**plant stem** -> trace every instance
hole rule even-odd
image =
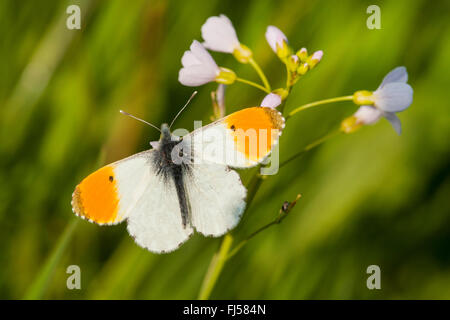
[[[267,91],[267,92],[271,92],[271,87],[264,73],[260,67],[252,57],[249,61],[250,64],[255,70],[258,74],[262,81]]]
[[[286,80],[286,89],[290,91],[291,89],[291,73],[288,67],[287,63],[285,64],[286,68],[287,75]]]
[[[247,84],[254,87],[259,89],[267,93],[271,93],[269,92],[271,91],[262,86],[252,81],[244,79],[238,77],[237,79],[236,77],[236,81]]]
[[[284,161],[280,163],[279,168],[281,168],[293,160],[304,155],[307,152],[319,145],[325,142],[331,138],[341,133],[341,131],[337,130],[328,134],[309,144],[302,150]]]
[[[42,299],[45,292],[47,288],[54,271],[64,252],[67,246],[80,219],[74,218],[67,226],[63,233],[59,239],[56,246],[52,252],[47,259],[44,265],[40,271],[36,279],[32,284],[25,295],[24,299],[31,300]]]
[[[301,195],[299,193],[296,198],[293,202],[289,204],[288,208],[284,211],[281,209],[278,215],[274,220],[267,224],[261,227],[252,233],[239,243],[230,253],[227,257],[227,259],[231,258],[233,256],[251,239],[261,232],[267,229],[272,226],[280,223],[286,218],[288,214],[296,204],[299,199],[300,199]]]
[[[321,100],[306,104],[298,107],[292,111],[286,116],[286,120],[297,113],[306,109],[317,106],[325,104],[334,103],[332,102],[348,101],[353,100],[353,95],[348,95],[350,96],[345,96]]]
[[[204,300],[208,299],[223,268],[225,261],[226,260],[233,241],[233,236],[229,233],[224,236],[220,248],[218,252],[214,254],[207,272],[204,279],[199,295],[198,300]]]
[[[247,208],[251,204],[259,188],[262,183],[267,177],[268,176],[263,176],[258,173],[257,171],[250,181],[247,188],[248,189],[247,200]],[[258,167],[258,172],[260,169],[260,167]]]
[[[204,300],[208,299],[223,268],[225,262],[229,254],[228,253],[230,250],[233,239],[233,235],[229,233],[224,236],[220,247],[219,252],[215,253],[211,261],[201,287],[199,295],[199,300]],[[261,176],[257,171],[250,181],[247,188],[248,189],[247,198],[247,207],[248,209],[255,196],[260,186],[264,180],[265,176]],[[259,171],[259,165],[257,169]]]

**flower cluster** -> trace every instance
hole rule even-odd
[[[251,85],[265,91],[269,96],[263,101],[273,107],[280,105],[282,100],[286,98],[292,86],[298,81],[299,77],[317,65],[322,58],[324,52],[318,51],[309,56],[305,47],[294,54],[284,33],[274,26],[268,26],[265,36],[269,45],[285,65],[288,73],[287,77],[286,88],[280,88],[272,91],[268,80],[254,59],[252,51],[245,45],[240,43],[235,30],[229,18],[223,15],[208,18],[201,28],[201,32],[204,42],[193,41],[189,50],[185,52],[181,60],[183,66],[179,73],[179,81],[185,86],[199,86],[210,82],[214,82],[225,85],[229,85],[237,81]],[[251,81],[239,78],[233,70],[218,66],[207,50],[232,54],[240,63],[249,64],[256,70],[262,81],[263,86]]]
[[[236,79],[236,75],[232,70],[222,67],[218,67],[213,58],[205,48],[214,51],[233,54],[240,63],[248,63],[252,57],[252,51],[246,46],[240,43],[235,30],[230,20],[223,14],[218,17],[209,17],[201,29],[204,41],[203,45],[195,39],[190,47],[190,50],[185,52],[182,58],[182,63],[183,67],[179,73],[179,80],[183,85],[190,86],[197,86],[205,84],[209,82],[215,82],[223,84],[232,84]]]
[[[323,50],[316,51],[311,54],[304,47],[294,53],[294,49],[290,46],[287,37],[281,30],[274,26],[268,26],[265,35],[268,44],[287,69],[287,77],[285,87],[272,90],[271,86],[264,73],[254,59],[252,51],[245,45],[240,42],[231,21],[224,14],[208,18],[201,28],[201,32],[204,42],[193,41],[189,50],[184,53],[181,60],[183,66],[179,72],[179,81],[185,86],[199,86],[211,82],[219,83],[219,90],[213,96],[214,113],[216,117],[224,114],[224,104],[217,102],[223,101],[225,86],[238,82],[248,84],[265,92],[266,96],[261,103],[261,106],[276,108],[286,99],[295,83],[310,70],[316,67],[323,57]],[[397,67],[386,75],[379,87],[373,92],[365,90],[357,91],[351,96],[340,97],[319,101],[298,107],[288,114],[287,118],[300,111],[318,105],[340,101],[351,100],[360,107],[353,115],[343,120],[340,129],[343,133],[351,133],[356,131],[364,125],[374,124],[383,117],[391,123],[397,133],[401,133],[401,123],[396,113],[404,110],[411,105],[413,97],[413,90],[407,82],[408,75],[405,67]],[[208,50],[232,54],[238,62],[251,65],[260,77],[262,84],[240,78],[233,70],[218,66]],[[283,105],[279,111],[283,111]]]
[[[272,49],[286,66],[289,73],[287,86],[290,87],[298,81],[299,77],[305,74],[316,66],[321,60],[323,56],[323,51],[319,50],[310,55],[309,56],[306,48],[302,48],[294,54],[293,49],[289,46],[287,38],[281,30],[274,26],[269,26],[265,34],[267,41]]]

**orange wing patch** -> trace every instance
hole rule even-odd
[[[227,127],[231,131],[237,150],[246,155],[247,159],[258,162],[264,158],[269,153],[276,142],[284,126],[285,121],[280,112],[274,109],[266,107],[250,107],[231,114],[224,119]]]
[[[100,224],[110,224],[116,222],[118,210],[118,204],[119,200],[113,166],[109,165],[98,170],[86,177],[76,188],[72,197],[72,207],[74,212],[78,215]]]

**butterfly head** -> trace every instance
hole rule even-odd
[[[172,140],[172,136],[170,130],[170,128],[167,123],[163,123],[161,126],[161,133],[160,142],[164,143],[165,142],[169,142]]]

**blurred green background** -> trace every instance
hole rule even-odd
[[[350,94],[359,89],[375,89],[388,71],[399,65],[407,66],[415,99],[411,107],[400,115],[404,131],[399,137],[385,120],[350,135],[341,135],[286,166],[263,184],[249,211],[250,215],[240,226],[243,234],[250,233],[276,216],[282,203],[302,193],[303,197],[287,219],[257,236],[227,263],[210,298],[220,299],[370,299],[427,298],[450,299],[450,147],[450,109],[449,102],[450,75],[449,1],[276,1],[260,0],[233,2],[213,0],[203,1],[8,1],[0,1],[1,50],[0,105],[0,298],[89,299],[195,299],[212,256],[221,240],[196,235],[178,250],[168,255],[156,255],[139,248],[127,233],[125,224],[103,228],[76,218],[71,211],[71,192],[81,179],[101,165],[149,148],[148,142],[159,139],[158,131],[121,115],[118,110],[123,109],[158,125],[171,120],[193,90],[177,82],[181,56],[195,38],[201,41],[200,28],[209,16],[225,13],[233,22],[241,42],[249,46],[275,88],[284,85],[285,70],[264,39],[266,25],[275,25],[285,32],[294,48],[306,47],[311,51],[324,49],[324,57],[320,65],[297,83],[287,103],[287,110],[311,101]],[[340,120],[357,110],[351,103],[339,103],[305,111],[291,119],[280,141],[280,158],[285,159],[311,142],[339,126]],[[208,122],[212,113],[210,93],[217,86],[210,84],[199,88],[199,93],[174,126],[193,130],[193,119]],[[265,94],[239,83],[228,87],[226,99],[228,112],[259,104]],[[212,53],[218,64],[234,69],[241,77],[259,81],[249,65],[241,65],[230,55]],[[82,13],[81,30],[67,30],[66,6],[78,3]],[[81,267],[82,290],[68,290],[66,268],[73,263]],[[381,7],[381,30],[368,30],[366,8],[373,3]],[[368,290],[366,269],[371,263],[381,267],[381,290]]]

